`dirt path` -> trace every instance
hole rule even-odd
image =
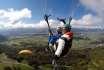
[[[30,67],[32,67],[26,64],[20,63],[17,62],[17,61],[7,57],[8,56],[2,56],[4,57],[0,58],[0,62],[4,62],[8,63],[19,64],[24,65]]]
[[[17,61],[7,57],[8,56],[3,56],[1,59],[1,61],[13,62],[18,63]]]
[[[91,61],[97,68],[98,66],[99,65],[92,60]]]

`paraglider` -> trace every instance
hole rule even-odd
[[[34,56],[34,52],[30,50],[21,50],[18,54],[18,56],[21,54],[25,53],[26,54],[30,54]]]
[[[67,7],[69,10],[69,16],[68,14],[69,21],[67,25],[67,22],[65,20],[67,19],[65,18],[66,19],[58,18],[57,17],[58,20],[64,23],[63,28],[63,30],[61,30],[65,33],[63,34],[67,37],[61,37],[59,41],[62,41],[63,44],[59,43],[55,43],[56,40],[54,40],[54,44],[51,45],[54,46],[52,45],[57,45],[57,47],[55,47],[59,50],[57,51],[55,51],[54,56],[52,59],[52,65],[54,65],[56,70],[59,70],[58,67],[56,60],[58,59],[58,57],[66,55],[69,49],[71,48],[72,42],[73,38],[72,40],[73,34],[73,32],[71,32],[71,25],[70,25],[74,15],[80,4],[80,0],[66,0],[68,1],[67,4],[68,2],[68,7]],[[48,29],[49,33],[52,37],[53,39],[54,36],[51,29],[49,24],[48,19],[50,15],[46,15],[49,14],[46,12],[48,12],[47,8],[48,8],[47,4],[48,2],[47,1],[49,0],[41,0],[42,6],[44,13],[44,18],[46,22],[48,25]],[[61,54],[62,50],[64,53],[65,54]],[[60,48],[57,48],[58,47],[60,47],[61,45],[61,51]],[[52,14],[51,11],[50,14]],[[63,46],[64,43],[65,46]],[[48,44],[49,46],[49,41]],[[62,5],[61,6],[62,8]],[[71,39],[68,39],[69,38]],[[49,50],[49,47],[48,48]]]
[[[58,41],[61,41],[59,42],[58,42],[58,46],[55,42],[54,45],[56,45],[58,47],[58,49],[57,47],[58,51],[56,50],[54,55],[52,59],[52,65],[54,65],[56,70],[60,70],[58,68],[57,62],[56,64],[56,60],[58,60],[60,56],[62,56],[66,55],[69,49],[71,48],[72,44],[73,36],[73,32],[71,32],[71,25],[70,24],[72,20],[74,15],[80,4],[80,1],[78,0],[68,0],[68,5],[70,10],[69,11],[69,17],[68,15],[69,20],[68,25],[65,20],[66,20],[66,18],[64,19],[57,18],[58,20],[64,23],[63,27],[63,31],[62,29],[64,36],[63,34],[63,38],[62,36]],[[44,8],[45,14],[44,18],[48,25],[49,31],[50,32],[52,37],[53,37],[53,35],[49,25],[48,18],[50,15],[47,15],[46,10],[46,6],[47,8],[46,4],[47,5],[45,0],[44,4]],[[63,46],[64,43],[65,46]],[[61,46],[61,51],[60,49]],[[69,38],[71,39],[68,39]],[[64,53],[61,53],[62,52]]]

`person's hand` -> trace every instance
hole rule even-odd
[[[48,33],[49,36],[51,36],[51,33]]]

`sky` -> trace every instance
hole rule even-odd
[[[33,28],[42,28],[49,27],[44,19],[44,14],[51,15],[48,19],[50,26],[50,27],[55,28],[63,25],[64,24],[56,19],[59,18],[66,18],[66,22],[68,23],[69,22],[69,18],[70,16],[72,17],[71,26],[77,28],[104,28],[104,0],[0,0],[0,28],[17,28],[21,27],[26,28],[30,27]]]

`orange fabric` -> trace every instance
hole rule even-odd
[[[69,35],[70,38],[74,37],[73,36],[73,32],[68,32],[64,34]]]
[[[18,55],[23,53],[27,53],[33,55],[34,55],[34,52],[29,50],[23,50],[21,51],[20,51]]]

